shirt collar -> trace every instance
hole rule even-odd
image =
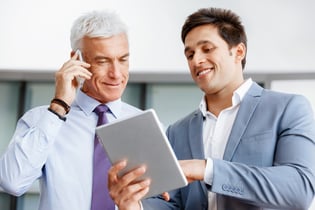
[[[89,96],[83,92],[79,89],[77,93],[77,96],[75,100],[75,104],[87,115],[90,115],[99,104],[100,106],[100,102]],[[106,103],[111,113],[115,118],[119,118],[122,108],[122,102],[120,98],[116,100]]]
[[[237,104],[241,103],[241,102],[248,91],[253,82],[251,78],[249,78],[239,87],[233,92],[232,101],[232,106],[236,106]],[[207,110],[207,105],[205,100],[205,96],[204,96],[201,101],[199,107],[200,111],[202,112],[203,116],[206,116]]]

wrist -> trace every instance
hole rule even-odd
[[[53,110],[49,107],[48,110],[49,111],[55,115],[61,120],[66,121],[66,117],[64,116],[62,116]]]
[[[55,104],[59,106],[59,108],[63,108],[64,111],[64,115],[69,113],[71,107],[63,100],[58,98],[55,98],[51,100],[51,106]]]
[[[64,108],[60,105],[55,103],[51,103],[49,107],[49,109],[50,109],[59,115],[63,117],[66,115],[66,112]]]

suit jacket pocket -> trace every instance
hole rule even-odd
[[[233,162],[239,162],[244,163],[249,165],[262,166],[272,166],[274,157],[274,153],[276,146],[276,137],[273,133],[272,130],[268,130],[260,133],[256,135],[245,136],[241,139],[239,144],[236,149],[235,153],[232,159]]]

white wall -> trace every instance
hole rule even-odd
[[[0,69],[37,70],[57,70],[69,56],[70,50],[69,33],[72,22],[79,15],[89,10],[110,8],[116,10],[125,20],[130,27],[131,49],[131,71],[187,71],[187,67],[183,52],[183,48],[180,38],[181,27],[186,17],[199,8],[212,6],[229,8],[241,15],[248,34],[248,61],[247,72],[315,72],[315,29],[314,25],[315,15],[315,0],[266,0],[262,1],[244,0],[55,0],[51,1],[37,0],[0,0]]]

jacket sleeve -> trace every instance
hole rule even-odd
[[[232,197],[242,200],[246,203],[257,206],[269,208],[298,209],[307,209],[311,202],[315,194],[315,131],[314,118],[311,107],[306,99],[301,96],[292,96],[286,102],[278,100],[279,105],[272,106],[273,101],[269,101],[270,106],[264,108],[265,111],[256,116],[253,116],[247,128],[233,154],[231,160],[214,160],[214,173],[211,191],[221,195]],[[259,113],[261,107],[257,107],[256,113]],[[262,131],[258,129],[264,127]]]

